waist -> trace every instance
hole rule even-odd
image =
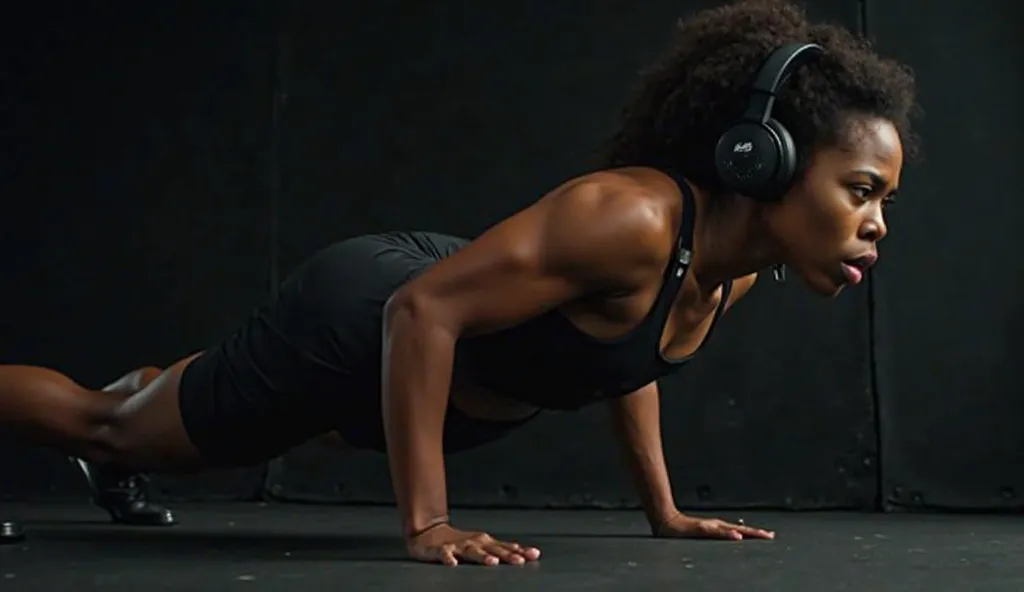
[[[646,379],[636,384],[616,384],[574,383],[556,380],[525,380],[521,379],[504,381],[490,377],[476,379],[479,387],[492,394],[492,396],[536,409],[563,411],[571,411],[627,395],[652,381]]]
[[[621,351],[593,352],[589,355],[579,350],[557,351],[553,348],[542,347],[520,348],[495,347],[491,344],[473,343],[460,348],[459,359],[464,373],[480,388],[493,396],[541,409],[556,410],[574,410],[631,393],[673,371],[679,365],[666,363],[658,358],[656,352],[648,356],[643,356]]]

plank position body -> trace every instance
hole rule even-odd
[[[541,556],[537,548],[494,538],[449,522],[444,455],[473,448],[507,435],[546,409],[573,410],[600,403],[606,407],[655,537],[771,538],[773,533],[754,527],[685,515],[675,505],[661,445],[658,379],[682,369],[709,339],[724,314],[752,288],[758,271],[784,265],[816,293],[829,298],[862,280],[888,230],[882,211],[896,193],[905,154],[916,147],[908,118],[914,109],[914,77],[841,28],[809,23],[799,9],[778,0],[752,0],[696,13],[681,23],[676,47],[645,73],[598,170],[569,180],[472,241],[430,232],[400,232],[354,237],[326,247],[292,272],[275,297],[221,342],[164,368],[139,368],[103,390],[88,390],[55,370],[20,366],[0,367],[0,424],[82,460],[101,504],[124,521],[171,523],[169,511],[148,501],[135,483],[138,473],[192,471],[257,464],[324,434],[351,447],[387,453],[406,543],[413,558],[452,565],[461,561],[523,564]],[[774,104],[764,101],[756,86],[779,86]],[[736,123],[743,115],[766,115],[768,123]]]

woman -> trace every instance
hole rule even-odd
[[[656,380],[682,367],[705,343],[721,316],[750,290],[759,270],[785,264],[816,293],[828,297],[861,280],[887,231],[882,210],[896,192],[905,155],[916,147],[909,121],[914,105],[914,80],[908,69],[875,55],[867,44],[840,28],[809,23],[800,9],[780,1],[754,0],[700,12],[680,24],[677,45],[644,75],[599,171],[572,179],[471,242],[430,233],[398,233],[349,239],[316,254],[289,277],[276,297],[226,340],[161,372],[142,368],[104,391],[90,391],[52,370],[22,367],[0,368],[0,412],[6,423],[82,459],[100,476],[126,471],[187,471],[259,463],[313,437],[327,433],[353,447],[387,451],[408,549],[414,558],[453,565],[461,561],[520,564],[538,559],[540,551],[456,528],[448,520],[443,455],[497,439],[547,409],[574,409],[601,402],[609,407],[654,535],[769,539],[773,533],[747,526],[683,516],[674,503],[662,452]],[[805,51],[781,89],[772,115],[792,135],[792,175],[778,173],[758,140],[742,130],[725,133],[748,108],[754,76],[776,49],[794,43],[815,43],[824,51]],[[107,500],[136,499],[134,485]],[[749,176],[772,172],[757,185]]]

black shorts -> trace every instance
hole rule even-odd
[[[191,362],[184,371],[179,388],[181,417],[192,442],[211,465],[240,466],[261,463],[321,434],[337,430],[349,444],[362,449],[385,451],[380,392],[381,384],[382,313],[385,302],[400,286],[467,243],[464,239],[431,233],[391,233],[346,239],[319,252],[297,269],[283,284],[276,299],[260,307],[235,332]],[[444,432],[444,449],[449,453],[465,450],[499,438],[524,422],[494,422],[471,419],[449,405]]]

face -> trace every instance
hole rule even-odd
[[[892,201],[898,186],[903,160],[902,147],[897,130],[889,121],[875,119],[859,119],[852,121],[838,146],[821,149],[814,154],[803,179],[788,192],[784,199],[767,212],[767,222],[781,249],[787,266],[816,292],[824,296],[836,296],[845,286],[859,284],[878,255],[878,244],[887,232],[883,209]]]

